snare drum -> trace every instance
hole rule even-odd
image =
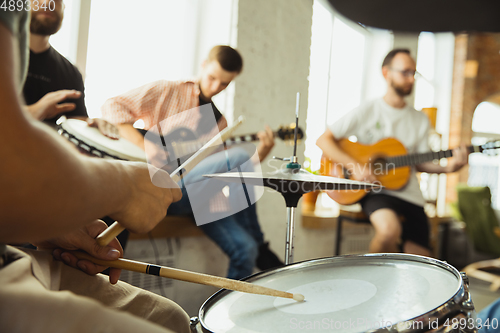
[[[105,136],[96,128],[88,126],[87,122],[75,119],[66,119],[59,126],[59,133],[79,148],[83,153],[102,158],[108,158],[131,161],[147,162],[146,156],[144,151],[135,145],[123,138],[118,140],[114,140]]]
[[[476,332],[475,312],[468,290],[467,278],[450,265],[434,259],[419,256],[402,254],[369,254],[365,255],[344,256],[314,260],[294,264],[281,268],[256,274],[245,280],[249,282],[293,293],[302,293],[307,301],[300,303],[287,299],[222,290],[210,297],[202,306],[199,312],[199,321],[204,332],[273,332],[391,332]]]

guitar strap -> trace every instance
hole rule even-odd
[[[212,114],[208,113],[202,113],[196,131],[197,132],[199,136],[209,133],[212,129],[210,126],[212,123],[213,118],[212,117]],[[213,102],[213,101],[208,102],[203,100],[200,94],[199,100],[199,104],[200,106],[208,104],[212,104],[211,105],[213,111],[213,115],[215,119],[215,121],[217,124],[222,117],[222,114],[218,109]],[[206,118],[211,118],[210,120]]]

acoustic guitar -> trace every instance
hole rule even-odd
[[[406,149],[403,144],[394,138],[386,138],[372,145],[366,145],[354,142],[347,139],[341,139],[337,142],[341,149],[355,159],[359,163],[370,170],[384,187],[389,190],[399,190],[405,187],[409,180],[411,175],[411,168],[419,164],[439,159],[452,157],[453,153],[452,149],[435,152],[408,154]],[[356,203],[364,197],[370,190],[363,190],[341,191],[327,191],[327,194],[334,200],[342,205],[348,205]],[[341,165],[323,156],[321,163],[321,174],[335,177],[346,178],[350,178],[349,170]],[[500,148],[500,141],[494,141],[478,146],[471,146],[467,147],[469,153],[478,152],[492,152],[492,149]]]

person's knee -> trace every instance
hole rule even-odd
[[[231,259],[240,264],[241,265],[253,267],[255,264],[258,254],[258,246],[256,242],[252,239],[248,239],[243,242],[237,245],[237,249],[233,255]]]
[[[376,232],[379,236],[381,238],[389,242],[398,241],[401,237],[401,228],[398,227],[393,225],[385,225],[385,226],[376,230]]]
[[[377,211],[370,216],[370,219],[375,229],[376,235],[382,240],[388,242],[393,242],[398,241],[401,237],[402,232],[402,228],[401,224],[398,219],[396,214],[387,210],[385,211]]]
[[[188,315],[180,306],[173,302],[170,302],[174,305],[171,305],[167,314],[166,319],[167,322],[163,326],[175,332],[183,332],[187,333],[190,332],[190,328],[189,323],[190,323],[190,319]]]
[[[171,300],[144,290],[139,290],[134,296],[133,302],[124,310],[175,332],[190,332],[189,324],[190,320],[188,315],[178,304]]]

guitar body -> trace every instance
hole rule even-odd
[[[378,180],[386,189],[393,190],[398,190],[404,187],[408,183],[411,173],[411,167],[407,166],[396,168],[391,168],[390,164],[386,163],[385,158],[389,157],[405,155],[407,154],[406,148],[396,139],[392,138],[386,138],[372,145],[365,145],[358,143],[352,142],[347,139],[342,139],[337,142],[341,149],[357,160],[358,162],[371,170]],[[339,204],[346,205],[354,204],[363,198],[370,190],[358,190],[342,191],[338,191],[327,191],[328,195]],[[347,172],[342,166],[323,156],[321,166],[321,174],[324,175],[342,178],[349,178]]]

